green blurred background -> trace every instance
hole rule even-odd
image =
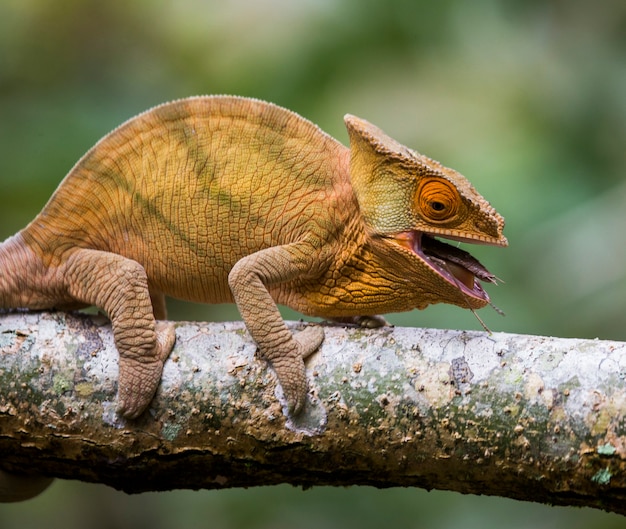
[[[487,308],[479,314],[494,331],[626,340],[626,234],[626,5],[625,1],[401,0],[234,0],[108,0],[1,0],[0,5],[0,241],[32,220],[73,163],[105,133],[135,114],[163,101],[196,94],[240,94],[269,100],[299,112],[344,143],[348,140],[341,116],[349,112],[371,120],[396,139],[464,173],[506,218],[509,249],[482,247],[473,250],[506,284],[488,290],[506,318]],[[377,490],[366,488],[301,490],[286,486],[246,490],[157,493],[129,496],[106,487],[72,482],[56,482],[47,493],[27,503],[0,507],[0,528],[100,528],[115,527],[320,528],[420,527],[600,528],[625,527],[623,518],[588,509],[556,508],[501,499],[407,489]],[[480,329],[471,313],[454,307],[436,306],[423,311],[390,316],[396,325]],[[235,308],[196,306],[175,302],[169,307],[173,319],[213,320],[238,318]]]

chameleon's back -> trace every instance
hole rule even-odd
[[[26,241],[39,247],[49,256],[68,244],[118,253],[140,262],[156,288],[172,295],[202,301],[226,301],[231,297],[226,280],[228,272],[241,257],[260,249],[298,240],[312,231],[332,230],[346,219],[332,219],[336,209],[330,202],[342,199],[348,176],[349,151],[314,125],[292,112],[264,102],[234,97],[197,97],[161,105],[130,120],[105,137],[76,164],[37,219],[23,232]]]

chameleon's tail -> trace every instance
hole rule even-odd
[[[45,298],[42,294],[47,290],[44,274],[45,267],[43,261],[25,244],[23,236],[19,233],[0,243],[0,308],[49,308],[45,302]]]

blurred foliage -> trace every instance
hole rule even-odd
[[[490,290],[494,302],[508,314],[504,319],[488,309],[480,314],[492,330],[626,340],[626,234],[626,3],[620,0],[593,3],[584,1],[444,0],[304,0],[296,3],[282,0],[147,0],[98,2],[94,0],[3,0],[0,4],[0,240],[18,230],[33,218],[74,162],[105,133],[133,115],[159,102],[195,94],[231,93],[267,99],[299,112],[345,143],[342,115],[348,112],[370,119],[400,141],[463,172],[506,218],[509,249],[481,247],[472,250],[506,283]],[[0,507],[1,528],[39,526],[58,519],[66,527],[191,527],[201,523],[217,527],[377,527],[382,525],[492,527],[622,527],[622,518],[588,510],[551,508],[509,501],[412,490],[320,489],[304,492],[288,487],[244,491],[184,492],[129,497],[106,488],[74,483],[56,483],[50,492],[27,504]],[[471,313],[454,307],[436,306],[423,311],[391,316],[395,324],[458,328],[480,328]],[[236,319],[235,308],[201,306],[172,302],[171,316],[181,319]]]

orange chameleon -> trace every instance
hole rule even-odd
[[[165,295],[206,303],[235,302],[261,356],[272,364],[292,412],[299,413],[306,402],[307,385],[303,360],[323,342],[323,328],[313,325],[294,335],[286,327],[275,304],[280,303],[308,315],[373,326],[385,323],[376,314],[422,308],[441,301],[476,310],[490,300],[479,281],[495,282],[495,277],[468,253],[438,240],[436,236],[464,242],[506,246],[502,218],[462,175],[396,142],[370,123],[351,115],[344,116],[350,139],[349,149],[297,114],[269,103],[238,97],[207,96],[179,100],[156,107],[129,120],[99,141],[70,171],[39,215],[25,228],[0,245],[0,308],[71,309],[94,305],[104,309],[111,320],[119,357],[118,412],[131,419],[145,411],[159,384],[164,362],[175,343],[174,325],[166,320]]]

